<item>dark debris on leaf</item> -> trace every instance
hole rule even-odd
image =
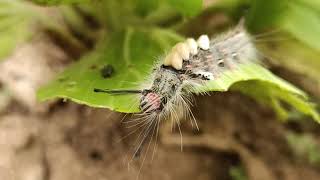
[[[68,78],[68,77],[62,77],[58,78],[58,81],[60,82],[64,82],[69,79]]]
[[[90,69],[94,70],[97,69],[97,65],[94,64],[90,66]]]
[[[112,65],[108,64],[109,65],[105,65],[100,71],[102,77],[105,78],[109,78],[113,75],[115,71]]]

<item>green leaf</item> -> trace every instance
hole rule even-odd
[[[185,16],[190,17],[192,17],[198,15],[201,11],[203,7],[203,1],[201,0],[166,0],[168,3],[180,13]]]
[[[268,1],[262,0],[252,0],[252,4],[247,17],[247,25],[251,31],[256,32],[265,28],[275,27],[278,29],[282,29],[287,32],[289,32],[293,35],[298,39],[307,45],[319,51],[320,49],[320,5],[319,1],[315,0],[280,0],[272,0]]]
[[[276,25],[280,23],[286,15],[287,10],[289,1],[287,0],[267,0],[269,1],[263,0],[252,0],[251,2],[251,6],[248,13],[247,18],[246,17],[247,22],[246,22],[248,26],[251,31],[256,32],[265,28],[268,27]]]
[[[316,11],[320,12],[320,1],[316,0],[293,0],[293,2],[297,3],[295,4],[300,4],[310,8]]]
[[[288,144],[293,151],[294,155],[295,155],[299,158],[307,160],[310,164],[319,166],[320,164],[320,146],[318,143],[317,138],[313,136],[310,134],[300,134],[289,132],[286,137],[287,141]]]
[[[305,5],[307,4],[297,3],[290,3],[289,8],[288,15],[286,19],[286,22],[282,25],[286,30],[292,34],[298,39],[313,48],[319,51],[320,51],[320,35],[319,37],[320,31],[320,10],[318,11],[312,7]]]
[[[70,33],[66,27],[59,22],[58,18],[48,16],[48,14],[40,8],[31,3],[21,0],[1,0],[0,3],[0,59],[5,57],[14,49],[20,44],[29,40],[32,36],[36,34],[36,30],[40,30],[33,27],[40,27],[44,29],[49,29],[55,32],[75,46],[82,47],[76,38],[72,37]]]
[[[94,52],[84,57],[77,63],[70,67],[55,80],[45,87],[41,88],[38,93],[39,100],[44,100],[51,99],[56,97],[67,98],[80,103],[95,107],[103,107],[122,112],[135,112],[139,111],[137,102],[139,97],[133,95],[125,95],[117,96],[92,92],[94,88],[109,89],[140,89],[141,84],[149,75],[153,61],[171,47],[178,41],[183,39],[173,32],[159,29],[151,29],[147,31],[143,31],[130,28],[125,33],[109,34],[110,39],[103,42],[99,46]],[[115,71],[110,78],[103,79],[100,73],[101,68],[107,64],[113,66]]]
[[[285,120],[289,117],[289,113],[290,109],[287,109],[287,105],[289,105],[300,112],[311,117],[315,120],[320,123],[320,118],[318,113],[315,108],[314,104],[310,103],[307,98],[302,92],[298,92],[299,90],[295,93],[292,92],[295,88],[290,90],[273,82],[263,81],[258,80],[254,81],[247,81],[240,82],[231,87],[232,89],[237,90],[254,98],[260,102],[264,104],[269,105],[274,108],[280,120]],[[284,83],[290,86],[292,86],[279,78],[279,80],[282,81],[281,84]]]
[[[84,3],[88,3],[92,0],[31,0],[32,2],[42,5],[55,5],[70,4]]]
[[[234,70],[227,71],[221,75],[222,76],[218,79],[211,81],[199,90],[200,91],[226,91],[234,84],[238,82],[256,80],[268,83],[274,84],[292,93],[300,95],[304,97],[306,96],[305,93],[297,88],[276,76],[271,73],[271,72],[259,65],[254,63],[249,63],[247,64],[242,64]]]
[[[148,15],[149,13],[155,11],[153,10],[157,9],[160,4],[160,1],[158,0],[137,0],[136,9],[136,11],[139,15],[144,16]]]
[[[248,177],[245,170],[243,166],[239,165],[240,166],[234,166],[230,167],[229,172],[229,174],[232,179],[233,180],[248,180]]]
[[[295,39],[291,36],[283,35],[282,37],[278,36],[274,38],[285,38],[289,40],[277,42],[277,44],[272,43],[264,44],[259,44],[259,49],[263,51],[263,53],[267,55],[268,58],[277,60],[273,63],[277,63],[292,71],[296,72],[307,78],[311,78],[316,84],[320,85],[320,70],[319,72],[320,67],[320,63],[319,59],[320,55],[320,52],[314,49],[310,48],[303,43]]]
[[[288,118],[284,114],[285,110],[284,106],[282,106],[281,102],[284,102],[290,105],[296,109],[300,112],[310,116],[319,122],[320,122],[320,118],[318,113],[316,111],[313,104],[309,103],[307,97],[305,93],[299,89],[271,73],[271,72],[259,65],[251,63],[252,64],[244,64],[240,65],[237,69],[230,71],[225,72],[219,79],[212,81],[199,89],[198,88],[198,92],[211,91],[228,91],[229,89],[241,91],[243,93],[253,97],[259,101],[263,103],[267,104],[275,108],[275,110],[279,113],[279,117],[283,119]]]
[[[23,2],[19,0],[1,0],[0,3],[0,59],[2,59],[8,55],[17,45],[17,44],[25,41],[31,36],[31,32],[29,28],[30,23],[33,22],[35,16],[33,7],[29,3]]]

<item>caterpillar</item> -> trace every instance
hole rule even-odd
[[[102,92],[112,94],[117,94],[136,93],[140,94],[140,106],[141,113],[137,115],[140,117],[135,121],[139,126],[144,128],[139,136],[142,140],[139,142],[138,147],[135,151],[134,157],[140,156],[141,151],[141,147],[145,144],[146,140],[150,135],[158,132],[159,125],[162,120],[170,118],[175,122],[179,124],[179,117],[192,114],[190,108],[191,98],[197,87],[205,86],[207,82],[216,80],[224,72],[237,68],[239,64],[257,61],[257,53],[251,37],[244,28],[243,23],[240,23],[237,27],[230,31],[219,36],[211,39],[206,35],[202,35],[196,40],[192,38],[188,38],[183,42],[177,43],[165,57],[160,61],[150,77],[151,81],[146,89],[138,90],[112,90],[94,89],[95,92]]]

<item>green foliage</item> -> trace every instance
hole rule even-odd
[[[277,61],[276,64],[280,64],[285,67],[301,74],[305,75],[320,85],[320,59],[319,61],[320,53],[320,4],[318,0],[305,0],[265,1],[255,0],[256,5],[254,5],[249,12],[249,25],[253,30],[273,27],[284,32],[281,36],[274,36],[270,39],[281,39],[283,41],[271,42],[262,46],[265,55],[270,58]],[[264,20],[264,15],[267,19],[266,23]],[[269,12],[273,12],[268,15],[266,14]],[[276,10],[281,8],[282,10]]]
[[[319,37],[320,31],[320,8],[310,6],[312,4],[309,4],[300,0],[299,3],[290,3],[289,5],[289,9],[287,17],[285,22],[282,24],[287,31],[291,33],[298,39],[304,43],[315,49],[320,52],[320,35]]]
[[[289,40],[278,42],[277,44],[270,46],[270,44],[265,44],[259,46],[261,50],[271,58],[277,61],[275,63],[279,64],[300,74],[312,79],[316,83],[320,84],[320,70],[319,72],[320,67],[320,63],[319,59],[320,55],[320,51],[315,50],[315,49],[305,45],[304,43],[300,41],[294,40],[292,36],[285,36]],[[277,38],[282,38],[280,37],[274,37]]]
[[[310,164],[316,165],[320,165],[320,144],[317,143],[317,141],[312,135],[308,134],[304,134],[288,133],[287,136],[287,141],[294,153],[298,158],[307,160]]]
[[[247,15],[247,24],[250,29],[251,30],[255,32],[256,32],[267,27],[278,25],[285,16],[288,7],[289,0],[267,0],[269,1],[261,0],[251,0],[251,6]]]
[[[92,2],[93,4],[94,0],[31,0],[35,3],[43,5],[55,5],[70,4],[86,3]]]
[[[229,173],[232,179],[233,180],[248,180],[248,178],[244,169],[243,166],[233,166],[229,169]]]
[[[1,0],[0,3],[0,59],[2,59],[8,55],[16,46],[18,44],[26,40],[31,36],[31,32],[29,28],[30,23],[35,17],[34,9],[30,4],[23,2],[19,0]]]
[[[318,114],[314,108],[314,105],[308,102],[305,93],[295,87],[287,82],[277,77],[267,70],[260,65],[252,64],[246,64],[244,65],[240,65],[239,69],[232,71],[226,72],[223,76],[216,80],[211,82],[202,90],[209,91],[226,91],[230,89],[241,91],[243,93],[253,97],[262,103],[267,104],[275,108],[276,111],[281,119],[286,119],[288,115],[287,111],[282,103],[283,102],[290,105],[299,111],[305,114],[309,115],[319,122],[320,122],[320,119]]]
[[[23,0],[1,0],[0,3],[0,60],[9,55],[11,51],[15,49],[17,45],[29,40],[34,35],[35,30],[39,30],[38,27],[45,29],[49,29],[55,31],[59,34],[64,38],[70,41],[74,45],[78,43],[68,32],[65,27],[61,27],[57,20],[53,17],[49,17],[41,8]]]
[[[137,0],[136,7],[136,12],[140,15],[145,16],[149,14],[155,9],[157,9],[160,5],[160,0],[152,0],[154,1],[146,0]]]
[[[188,0],[190,1],[182,0],[167,0],[169,4],[173,7],[179,12],[184,15],[190,17],[197,15],[201,12],[203,5],[203,4],[202,0]]]
[[[267,1],[263,0],[252,0],[251,7],[247,16],[247,23],[249,27],[252,31],[257,32],[265,28],[276,27],[292,34],[294,37],[313,48],[319,51],[320,49],[320,36],[318,35],[320,32],[320,4],[318,0],[280,0],[282,1],[275,0],[271,0]]]
[[[289,105],[299,111],[305,114],[311,116],[315,120],[320,123],[320,118],[318,113],[315,109],[314,104],[308,102],[306,96],[300,91],[284,81],[278,78],[270,73],[272,81],[268,80],[259,79],[259,81],[243,82],[235,84],[232,88],[250,96],[261,102],[261,103],[269,105],[275,109],[278,116],[281,120],[285,120],[289,117],[289,113],[290,109],[286,109],[286,105]]]
[[[103,6],[104,9],[109,9],[109,7],[113,7],[120,5],[122,6],[117,8],[113,10],[120,10],[122,8],[127,12],[134,9],[136,13],[144,16],[149,14],[156,9],[162,6],[168,5],[175,9],[176,11],[185,16],[190,17],[197,15],[201,12],[203,4],[202,0],[186,0],[188,1],[182,0],[30,0],[36,3],[42,5],[54,5],[75,4],[88,3],[95,4],[99,6]]]

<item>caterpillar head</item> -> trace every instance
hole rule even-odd
[[[144,112],[148,113],[153,112],[161,112],[161,111],[167,103],[171,101],[172,97],[174,97],[178,91],[179,88],[182,83],[182,81],[180,77],[181,72],[176,70],[173,68],[169,66],[161,66],[156,72],[152,84],[151,88],[148,90],[144,90],[141,97],[140,102],[140,109]]]
[[[144,90],[140,99],[140,108],[142,112],[147,113],[157,112],[161,111],[162,107],[161,96],[156,93],[149,90]]]

